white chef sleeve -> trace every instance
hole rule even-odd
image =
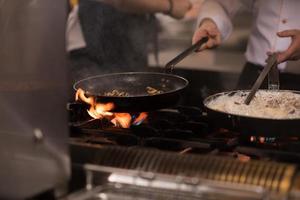
[[[212,19],[216,24],[221,32],[222,40],[224,40],[228,38],[232,31],[233,27],[231,20],[238,11],[242,8],[248,7],[254,2],[250,0],[244,1],[246,0],[207,0],[203,2],[198,18],[198,21],[197,25],[199,26],[203,19],[208,18]]]
[[[84,38],[80,22],[78,15],[79,6],[77,4],[72,10],[68,17],[66,31],[66,48],[67,52],[69,52],[73,50],[82,48],[86,47],[86,43]]]

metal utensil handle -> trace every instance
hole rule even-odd
[[[198,49],[204,44],[208,41],[208,37],[204,37],[206,38],[203,38],[187,49],[181,53],[173,59],[170,61],[165,65],[165,69],[166,73],[172,73],[173,70],[176,64],[177,64],[181,61],[186,57],[197,50]]]
[[[273,54],[268,58],[267,62],[267,66],[265,66],[263,70],[257,79],[246,99],[244,103],[247,105],[249,105],[255,94],[261,85],[263,81],[266,77],[267,75],[270,71],[272,67],[276,64],[277,60],[277,55],[275,54]]]
[[[271,70],[268,75],[268,89],[271,90],[279,90],[280,86],[279,73],[279,71],[276,63],[271,69]]]

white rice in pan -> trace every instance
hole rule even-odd
[[[249,105],[243,104],[249,92],[240,91],[231,96],[227,94],[228,95],[222,95],[207,103],[206,106],[211,109],[237,115],[247,116],[252,117],[274,119],[300,119],[300,95],[289,91],[275,91],[259,90]]]

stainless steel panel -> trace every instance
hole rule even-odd
[[[69,175],[69,160],[67,146],[68,131],[67,126],[67,115],[65,107],[67,99],[67,73],[65,47],[65,29],[67,6],[66,0],[0,0],[0,161],[0,198],[25,198],[58,186],[66,182]]]

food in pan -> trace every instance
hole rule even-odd
[[[126,97],[130,95],[126,92],[122,91],[120,91],[115,89],[110,92],[106,92],[105,91],[104,96],[109,96],[122,97]]]
[[[210,101],[205,105],[209,108],[213,110],[224,112],[232,114],[245,116],[261,118],[278,119],[300,119],[300,95],[289,91],[275,91],[259,90],[249,105],[243,104],[249,92],[239,91],[234,94],[227,94],[221,95]]]
[[[155,95],[163,93],[163,91],[156,89],[152,87],[148,86],[147,88],[146,86],[146,90],[149,95]]]
[[[128,92],[120,91],[116,89],[113,90],[109,92],[105,92],[104,95],[104,96],[119,97],[128,97],[129,95],[129,93]],[[147,94],[150,95],[155,95],[163,93],[163,91],[161,90],[159,90],[149,86],[147,86],[146,89]]]

